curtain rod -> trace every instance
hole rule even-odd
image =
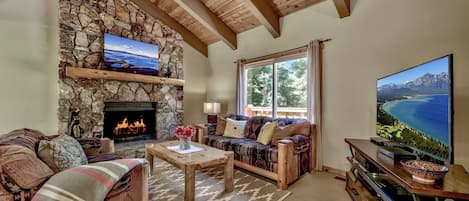
[[[254,60],[266,57],[271,57],[271,56],[284,53],[297,50],[300,50],[304,48],[307,48],[308,45],[303,45],[305,46],[302,46],[294,48],[287,50],[277,52],[262,56],[249,59],[246,59],[242,58],[239,60]],[[333,40],[330,38],[325,39],[319,40],[320,43],[323,43],[328,42]],[[236,63],[239,61],[237,60],[232,63]]]

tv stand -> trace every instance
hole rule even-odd
[[[346,138],[345,142],[350,146],[351,156],[347,158],[351,165],[351,169],[346,172],[346,190],[354,201],[377,200],[394,201],[404,201],[408,200],[419,201],[425,201],[430,200],[434,201],[443,200],[450,198],[456,200],[469,200],[469,176],[465,171],[464,167],[460,165],[448,165],[449,171],[443,179],[431,185],[421,184],[412,180],[412,176],[403,169],[399,163],[393,163],[378,157],[378,145],[374,144],[368,140],[358,139],[350,139]]]

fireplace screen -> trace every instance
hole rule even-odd
[[[104,136],[119,141],[125,141],[144,138],[146,139],[155,137],[156,135],[155,129],[156,125],[156,103],[140,102],[110,102],[105,104],[104,125]]]

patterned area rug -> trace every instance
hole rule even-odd
[[[281,201],[291,194],[291,192],[278,190],[274,184],[268,182],[245,173],[239,170],[234,169],[234,191],[230,193],[224,193],[224,170],[223,166],[217,166],[215,167],[206,169],[196,172],[196,200],[201,201]],[[150,201],[180,201],[184,200],[184,172],[181,170],[157,158],[155,161],[154,173],[149,179]]]

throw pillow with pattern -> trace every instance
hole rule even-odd
[[[80,145],[77,140],[70,136],[66,135],[61,135],[57,137],[50,140],[43,140],[39,143],[38,152],[39,157],[55,172],[59,172],[66,169],[86,164],[88,164],[87,158],[82,147]]]

